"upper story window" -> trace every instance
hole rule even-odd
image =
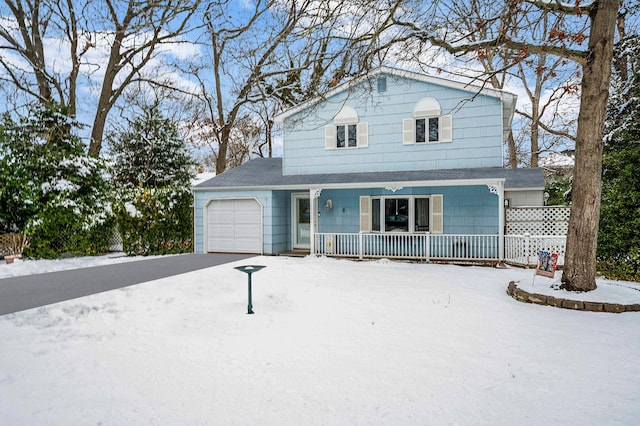
[[[325,149],[359,148],[368,146],[368,124],[365,122],[359,122],[357,113],[354,108],[347,106],[343,106],[342,108],[334,118],[332,123],[325,126]]]
[[[336,134],[337,148],[352,147],[357,147],[357,124],[349,124],[347,125],[336,125]]]
[[[412,118],[403,119],[403,144],[427,143],[448,142],[452,140],[452,115],[441,115],[441,109],[437,100],[430,97],[424,97],[415,104]]]

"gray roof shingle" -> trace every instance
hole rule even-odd
[[[316,187],[351,184],[361,186],[367,183],[386,183],[390,184],[402,182],[440,182],[444,181],[485,180],[505,179],[505,189],[509,190],[529,188],[542,189],[545,185],[542,169],[536,168],[508,169],[504,168],[474,168],[384,172],[344,173],[297,175],[282,175],[282,158],[257,158],[225,172],[193,187],[194,190],[239,189],[265,188],[282,189],[289,187]]]

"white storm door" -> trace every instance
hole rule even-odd
[[[292,245],[294,249],[310,249],[310,223],[311,205],[308,192],[307,194],[292,194]]]

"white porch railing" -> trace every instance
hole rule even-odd
[[[376,258],[398,258],[424,260],[447,260],[472,261],[499,260],[498,235],[449,235],[394,233],[319,233],[314,235],[314,254],[341,257]]]
[[[374,258],[398,258],[428,261],[435,260],[470,261],[500,261],[499,235],[455,235],[396,233],[319,233],[314,235],[314,254],[337,257]],[[505,247],[504,260],[514,264],[529,265],[536,265],[539,250],[545,250],[559,254],[558,266],[564,264],[566,236],[532,236],[525,234],[505,236]]]
[[[564,259],[566,248],[566,236],[552,236],[530,235],[525,233],[524,235],[509,235],[505,236],[505,260],[517,264],[533,266],[537,263],[539,251],[547,251],[558,254],[558,265],[564,265]]]

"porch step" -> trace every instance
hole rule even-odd
[[[281,253],[277,254],[280,256],[299,257],[304,257],[310,255],[310,250],[305,250],[295,249],[297,250],[293,250],[286,252]]]

